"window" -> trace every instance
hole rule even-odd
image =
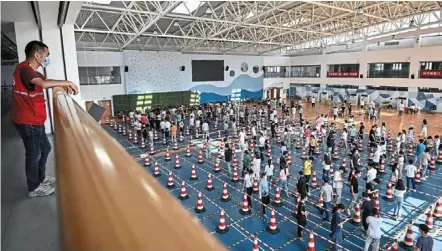
[[[264,77],[267,78],[278,78],[289,77],[289,73],[287,71],[288,66],[265,66],[264,69],[265,67]]]
[[[328,72],[359,72],[359,64],[336,64],[334,65],[328,65]]]
[[[80,85],[104,85],[117,84],[121,84],[121,74],[120,70],[121,70],[119,66],[112,67],[78,67],[80,81]]]
[[[442,93],[442,88],[433,88],[419,87],[418,90],[418,92],[436,93]]]
[[[292,66],[291,68],[291,72],[290,76],[293,77],[303,77],[318,78],[320,77],[320,73],[321,67],[318,65],[315,65],[311,66]]]
[[[375,63],[369,64],[368,78],[408,78],[409,76],[410,67],[410,63],[406,62],[396,62],[394,63]]]
[[[421,64],[420,69],[423,70],[442,70],[442,62],[421,62]]]

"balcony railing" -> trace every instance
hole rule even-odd
[[[384,70],[382,71],[369,71],[368,74],[368,78],[409,78],[409,71],[407,70]]]
[[[68,95],[60,88],[54,88],[53,102],[54,106],[55,141],[55,153],[58,184],[58,207],[61,227],[62,249],[69,251],[92,251],[103,250],[110,251],[133,250],[193,250],[226,250],[215,238],[210,236],[207,230],[190,215],[153,177],[143,170],[141,166],[84,110]]]
[[[290,76],[289,72],[265,72],[264,74],[264,78],[285,78],[290,77]]]
[[[291,73],[291,77],[314,78],[319,78],[320,76],[320,74],[315,72],[307,71],[292,71]]]

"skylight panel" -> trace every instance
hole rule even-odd
[[[187,1],[183,2],[179,5],[172,11],[171,12],[179,14],[182,14],[189,15],[199,8],[199,6],[203,3],[200,1]]]
[[[298,18],[290,22],[288,22],[281,25],[284,27],[290,27],[301,24],[307,21],[307,19],[303,17],[299,18]]]

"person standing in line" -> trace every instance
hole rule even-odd
[[[307,193],[309,193],[308,185],[309,183],[312,171],[312,167],[313,157],[309,157],[304,163],[304,170],[303,170],[306,181],[307,187]]]
[[[397,165],[398,169],[398,178],[401,179],[403,178],[403,174],[404,164],[405,160],[404,153],[401,149],[399,152]]]
[[[314,154],[316,146],[316,139],[314,135],[311,135],[309,145],[309,153],[308,153],[311,158]]]
[[[340,204],[341,203],[342,195],[342,190],[344,181],[342,177],[343,167],[340,167],[334,174],[333,182],[333,186],[336,192],[336,204]]]
[[[261,131],[259,141],[259,144],[258,144],[261,155],[262,155],[263,152],[265,147],[265,142],[266,140],[263,133]]]
[[[305,197],[301,197],[299,204],[297,208],[297,224],[298,222],[297,235],[298,239],[302,239],[303,235],[303,228],[304,230],[307,223],[307,217],[308,213],[306,211],[305,203],[307,198]]]
[[[247,195],[247,199],[249,208],[252,208],[252,199],[251,201],[253,190],[253,170],[249,169],[247,169],[247,172],[245,176],[244,177],[244,185],[243,187],[245,188]]]
[[[352,195],[350,204],[347,210],[347,214],[351,215],[351,210],[354,210],[355,207],[358,202],[359,188],[358,178],[361,176],[361,171],[357,170],[356,169],[354,176],[352,176],[350,183],[350,189],[351,195]]]
[[[366,232],[368,229],[368,225],[367,221],[366,221],[369,216],[371,216],[375,208],[375,201],[371,199],[370,195],[368,192],[364,192],[363,195],[364,196],[364,200],[362,203],[361,207],[362,215],[361,219],[362,221],[363,228]]]
[[[241,171],[242,175],[242,178],[244,178],[245,173],[247,173],[251,166],[251,157],[248,150],[245,150],[244,153],[243,163],[242,172]],[[253,173],[253,170],[252,171]]]
[[[414,159],[414,163],[418,162],[416,161],[419,160],[420,160],[421,156],[424,152],[426,148],[425,144],[424,146],[424,141],[425,140],[421,139],[420,138],[419,143],[416,147],[415,155]]]
[[[406,177],[407,183],[407,189],[410,191],[416,191],[415,181],[415,177],[417,169],[417,168],[413,163],[415,162],[410,158],[408,162],[409,164],[405,166]]]
[[[274,166],[271,159],[268,159],[268,162],[266,166],[265,167],[265,172],[267,176],[267,180],[269,185],[269,188],[271,188],[272,182],[273,173],[274,169]]]
[[[312,96],[311,99],[312,108],[315,108],[315,104],[316,106],[315,101],[316,101],[314,96]]]
[[[253,161],[253,167],[252,169],[254,173],[257,178],[259,177],[259,175],[261,168],[261,163],[262,159],[260,158],[259,153],[255,153],[255,157]]]
[[[301,197],[305,197],[307,196],[308,188],[306,178],[303,171],[300,171],[298,172],[300,176],[297,183],[297,188],[299,193]]]
[[[431,160],[430,152],[430,148],[426,148],[424,152],[421,154],[420,161],[420,165],[422,169],[421,179],[424,180],[428,179],[427,178],[427,171],[429,164],[429,163]]]
[[[325,179],[329,179],[330,173],[330,167],[332,163],[328,152],[324,152],[323,169],[323,173],[322,178],[323,182]]]
[[[339,203],[333,209],[333,215],[331,223],[331,231],[332,239],[334,243],[334,251],[337,251],[341,249],[342,237],[342,227],[349,218],[348,218],[344,220],[342,218],[342,213],[345,209],[344,205]]]
[[[369,247],[372,242],[372,251],[379,251],[379,246],[382,233],[381,228],[382,222],[379,211],[375,208],[373,211],[373,216],[369,216],[366,220],[368,225],[367,235],[365,243],[364,251],[368,251]]]
[[[303,106],[301,105],[299,105],[299,113],[300,121],[304,120],[303,119]]]
[[[229,144],[226,144],[226,148],[224,153],[225,157],[225,161],[227,165],[229,172],[230,176],[232,174],[231,167],[231,163],[233,154],[232,149],[231,149]]]
[[[211,155],[211,141],[212,141],[209,135],[207,135],[205,141],[206,146],[205,151],[205,155],[206,159],[210,159]]]
[[[433,249],[434,242],[432,237],[428,235],[429,229],[429,227],[428,226],[424,224],[420,224],[419,226],[419,230],[421,234],[421,236],[419,237],[415,246],[415,251],[432,251]]]
[[[176,135],[177,131],[177,127],[175,123],[173,123],[171,127],[171,134],[172,142],[177,142],[177,137]]]
[[[289,193],[287,180],[289,173],[287,166],[288,165],[285,165],[280,168],[280,187],[281,192],[283,190],[284,190],[286,194],[287,198],[289,198]]]
[[[440,144],[440,139],[439,135],[436,135],[435,138],[435,145],[434,143],[435,151],[435,152],[438,157]]]
[[[398,115],[400,118],[404,113],[405,106],[402,100],[398,105],[399,114]]]
[[[396,222],[401,216],[401,213],[403,202],[404,195],[406,191],[405,187],[403,183],[402,179],[399,179],[396,184],[394,192],[394,197],[395,201],[394,202],[394,214]]]
[[[208,135],[209,137],[209,124],[207,120],[204,120],[203,125],[202,123],[202,128],[203,136],[205,139]]]
[[[324,221],[330,221],[330,216],[331,204],[333,196],[333,190],[332,186],[328,183],[328,179],[327,177],[324,181],[323,185],[321,188],[320,192],[320,196],[323,196],[323,202],[324,208],[321,212],[320,210],[321,216],[325,211],[325,218],[321,219]]]
[[[259,184],[259,198],[261,198],[262,206],[262,211],[263,215],[266,220],[268,219],[268,216],[266,214],[266,208],[269,203],[270,203],[269,188],[266,174],[262,172],[261,177]]]
[[[46,175],[46,164],[48,156],[52,148],[46,133],[44,124],[47,118],[46,105],[43,89],[48,89],[56,87],[64,88],[68,94],[78,94],[78,87],[70,81],[58,80],[48,80],[44,75],[37,71],[38,68],[48,66],[50,61],[49,54],[49,49],[47,45],[39,41],[30,41],[25,48],[25,53],[26,59],[17,65],[13,73],[12,80],[12,96],[11,119],[13,124],[23,141],[25,152],[25,170],[29,197],[36,197],[47,196],[54,193],[55,189],[50,187],[57,179]]]
[[[428,134],[427,136],[428,132],[427,125],[428,124],[426,119],[423,119],[422,124],[422,129],[420,135],[422,137],[427,138]]]

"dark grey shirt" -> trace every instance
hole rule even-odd
[[[422,236],[420,237],[419,237],[416,244],[416,248],[419,248],[420,250],[421,251],[432,251],[433,249],[433,241],[432,237],[428,236],[424,237]]]

